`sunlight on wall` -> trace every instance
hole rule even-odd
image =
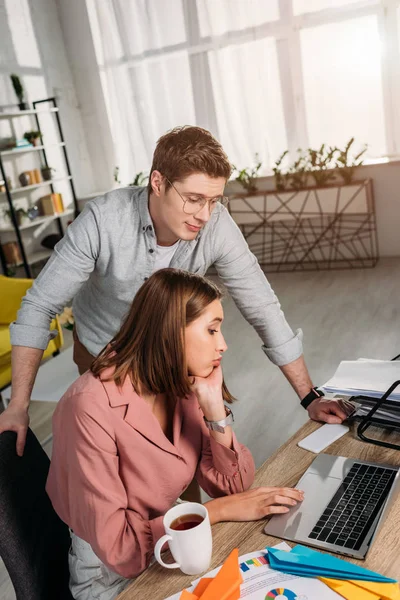
[[[5,4],[8,18],[8,22],[14,46],[14,49],[17,61],[21,67],[42,67],[39,51],[35,37],[34,30],[29,7],[27,0],[5,0]]]

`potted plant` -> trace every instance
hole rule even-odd
[[[29,105],[24,100],[24,98],[25,94],[23,86],[17,74],[11,74],[11,76],[10,76],[14,91],[19,101],[18,105],[20,110],[27,110],[29,109]]]
[[[127,185],[130,186],[139,186],[139,187],[143,186],[147,183],[148,179],[148,174],[147,176],[144,172],[140,172],[135,175],[135,176],[133,181]]]
[[[257,189],[256,181],[259,171],[263,163],[259,160],[258,153],[255,154],[256,165],[252,168],[246,168],[239,170],[233,164],[233,169],[237,174],[235,180],[242,185],[242,186],[247,192],[252,193],[256,192],[258,188]]]
[[[368,148],[365,144],[361,151],[354,156],[352,161],[349,155],[351,147],[354,142],[354,138],[351,138],[344,149],[343,151],[338,148],[335,149],[337,153],[336,164],[337,172],[339,176],[341,176],[345,184],[350,184],[352,181],[356,167],[363,165],[363,159],[361,158]]]
[[[38,145],[37,144],[37,140],[41,137],[41,133],[42,132],[33,130],[31,131],[25,132],[24,136],[24,140],[25,139],[34,146]]]
[[[41,172],[43,180],[47,181],[51,180],[52,176],[52,172],[54,172],[57,170],[49,166],[45,166],[41,168]]]
[[[17,223],[19,227],[23,225],[24,223],[28,218],[28,214],[26,210],[20,207],[14,209],[15,215],[16,215]],[[4,212],[5,216],[12,222],[11,214],[11,210],[9,209],[5,209]]]

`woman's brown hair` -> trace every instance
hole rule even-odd
[[[215,300],[222,298],[222,293],[213,283],[200,276],[177,269],[163,269],[153,274],[142,286],[137,293],[119,332],[101,352],[92,364],[91,370],[94,375],[100,378],[103,371],[113,366],[114,370],[110,378],[120,387],[129,376],[136,391],[153,394],[167,394],[173,398],[184,397],[191,393],[191,378],[187,370],[184,329],[192,322],[197,319],[208,305]],[[228,402],[232,402],[233,398],[223,383],[223,397]]]

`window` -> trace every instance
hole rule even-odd
[[[200,35],[203,37],[220,35],[245,29],[261,25],[261,24],[279,19],[279,15],[278,0],[197,0],[197,6],[200,30]]]
[[[252,165],[257,151],[264,165],[272,165],[277,156],[286,149],[287,143],[281,95],[281,89],[276,49],[274,40],[268,39],[228,47],[209,53],[212,86],[214,97],[219,137],[228,155],[235,161],[239,157],[241,165]]]
[[[300,35],[307,127],[310,145],[316,147],[324,143],[344,146],[353,135],[360,144],[368,142],[370,156],[382,156],[387,150],[385,135],[383,96],[382,91],[381,46],[376,15],[333,23],[302,30]]]
[[[299,15],[305,13],[311,13],[325,9],[342,8],[352,4],[352,3],[359,2],[359,0],[293,0],[293,11],[294,15]]]
[[[283,150],[290,148],[293,159],[298,147],[318,146],[322,144],[343,146],[351,137],[355,137],[357,147],[368,144],[368,158],[395,156],[400,147],[400,124],[396,108],[400,103],[400,0],[167,0],[86,0],[88,7],[101,78],[114,140],[114,150],[122,181],[129,181],[136,172],[150,169],[155,142],[166,130],[178,125],[195,124],[208,128],[222,143],[232,162],[239,168],[252,166],[257,152],[263,162],[263,173],[270,173],[274,163]]]

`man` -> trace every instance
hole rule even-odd
[[[255,257],[250,251],[240,231],[225,208],[224,188],[231,173],[231,166],[222,148],[209,132],[200,128],[188,126],[174,129],[159,140],[154,154],[148,188],[126,188],[113,191],[88,203],[79,217],[69,226],[65,236],[57,245],[52,256],[23,300],[16,322],[11,325],[12,358],[12,397],[8,408],[0,417],[0,431],[12,430],[17,432],[17,453],[22,456],[29,421],[28,410],[31,392],[44,350],[50,338],[49,323],[72,299],[75,322],[74,358],[81,374],[89,368],[92,360],[117,332],[134,296],[141,285],[155,270],[169,266],[204,275],[212,264],[245,318],[256,330],[263,342],[263,350],[272,362],[280,367],[313,419],[333,423],[340,423],[346,416],[334,401],[324,400],[313,386],[302,355],[301,330],[294,334],[285,319],[277,299]]]

